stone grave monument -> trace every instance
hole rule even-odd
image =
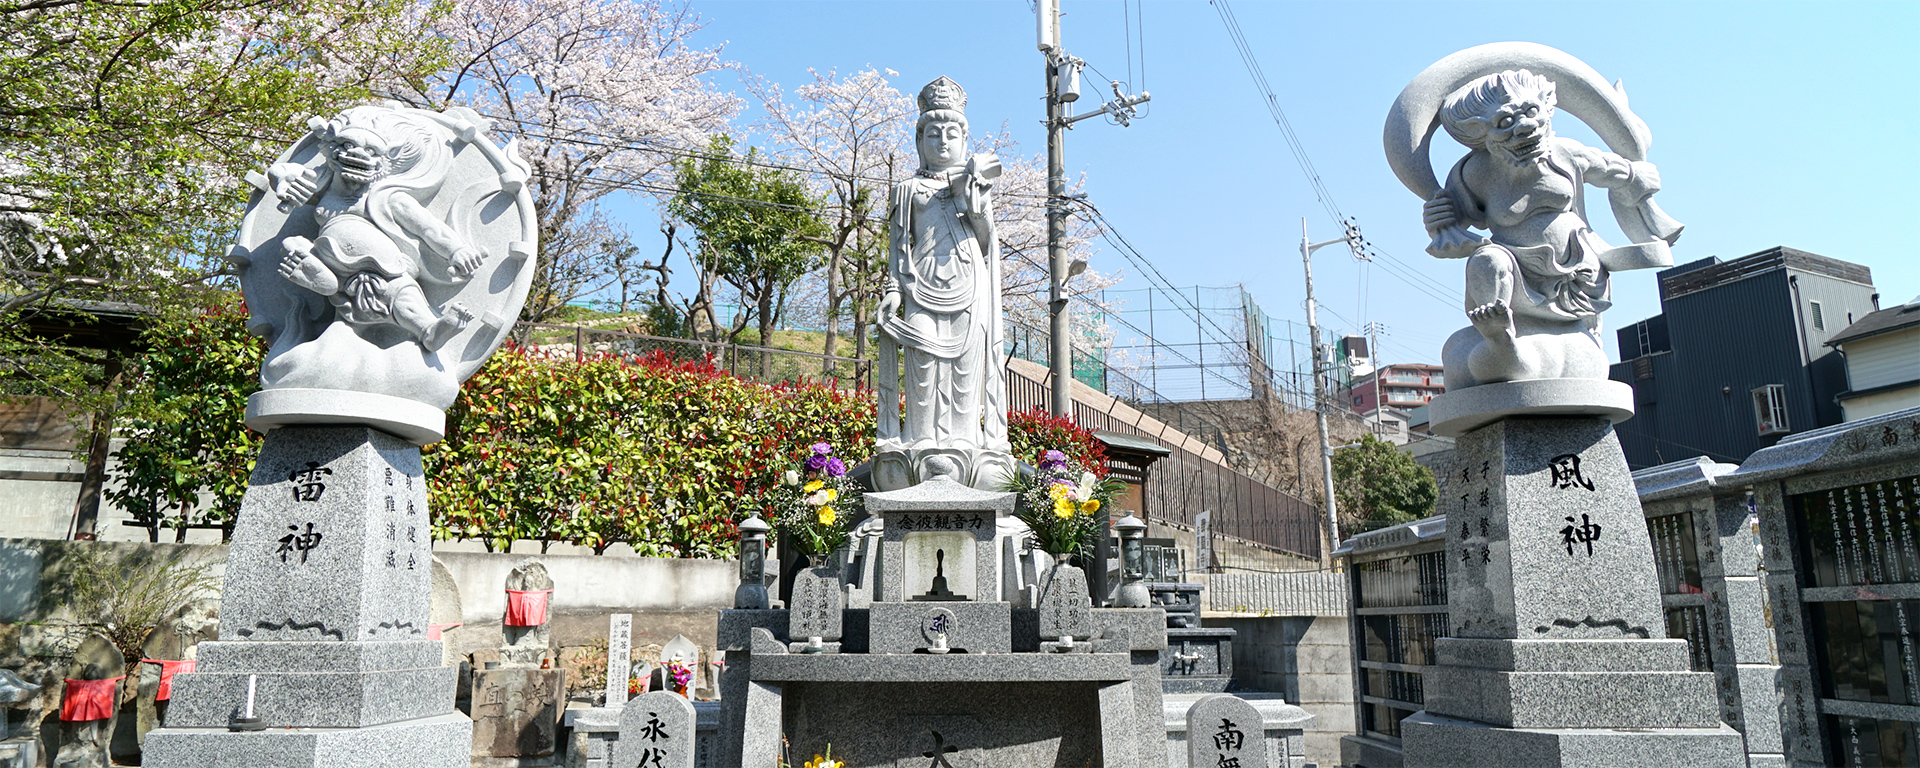
[[[464,625],[463,604],[457,582],[448,568],[438,557],[432,557],[431,592],[429,608],[428,640],[443,640],[442,666],[453,666],[459,664],[464,657],[460,652],[457,643],[448,638],[448,633]]]
[[[254,332],[268,340],[260,391],[248,400],[247,424],[267,434],[233,533],[225,575],[219,640],[200,643],[197,671],[176,676],[165,726],[148,734],[145,760],[161,768],[358,766],[467,767],[472,723],[453,708],[456,668],[442,666],[441,644],[428,638],[431,534],[419,446],[439,440],[458,388],[504,340],[530,286],[537,228],[525,163],[511,144],[502,149],[487,136],[491,121],[464,107],[437,113],[391,105],[358,107],[307,123],[310,130],[262,173],[248,174],[255,191],[228,259],[241,277]]]
[[[105,634],[95,631],[78,645],[67,667],[61,704],[59,744],[53,759],[57,768],[110,768],[110,748],[120,706],[121,691],[126,675],[124,655]]]
[[[37,768],[44,763],[42,759],[44,748],[37,732],[38,719],[30,717],[33,703],[39,699],[44,686],[27,681],[10,669],[0,668],[0,766],[7,768]]]
[[[1632,389],[1609,380],[1598,335],[1612,271],[1667,266],[1681,227],[1650,201],[1661,181],[1646,156],[1650,132],[1628,108],[1625,92],[1565,52],[1529,43],[1495,43],[1451,54],[1415,77],[1394,104],[1384,132],[1388,160],[1404,184],[1423,198],[1433,256],[1465,259],[1468,327],[1453,335],[1442,350],[1448,391],[1431,402],[1433,431],[1459,439],[1454,469],[1441,479],[1440,512],[1446,513],[1450,636],[1435,640],[1436,665],[1424,674],[1425,709],[1401,721],[1402,748],[1408,766],[1746,765],[1740,735],[1719,721],[1712,675],[1691,672],[1686,641],[1667,639],[1649,536],[1635,488],[1611,425],[1633,414]],[[1610,247],[1586,225],[1583,185],[1602,186],[1630,244]],[[1440,185],[1427,159],[1433,132],[1441,127],[1471,150]],[[1553,135],[1557,106],[1584,120],[1608,146],[1609,152]]]
[[[669,691],[653,691],[641,695],[625,703],[620,719],[619,738],[613,745],[613,766],[650,766],[656,768],[694,768],[696,752],[696,710],[687,698]]]
[[[213,599],[200,599],[183,606],[161,622],[143,642],[136,703],[136,739],[143,743],[147,734],[162,723],[172,696],[172,681],[177,674],[194,671],[197,664],[197,647],[200,642],[217,638],[219,602]]]
[[[516,758],[547,756],[555,751],[560,712],[564,708],[566,671],[553,665],[550,607],[555,585],[543,564],[534,559],[516,565],[505,578],[506,604],[502,622],[504,641],[500,649],[500,660],[473,671],[470,697],[474,734],[474,758],[500,758],[507,763],[517,764]]]
[[[1128,582],[1118,591],[1127,607],[1092,606],[1082,571],[1027,551],[1031,533],[1015,516],[1016,496],[1000,488],[1017,466],[1008,452],[1001,380],[998,257],[992,222],[992,188],[999,166],[990,156],[970,156],[964,91],[944,76],[920,91],[916,142],[923,167],[891,191],[889,281],[881,307],[880,412],[871,491],[862,495],[868,518],[855,529],[850,564],[833,558],[799,574],[786,609],[769,609],[762,578],[767,526],[755,517],[740,524],[742,572],[735,609],[721,612],[717,637],[726,662],[715,765],[766,768],[828,754],[849,766],[1102,765],[1110,767],[1165,765],[1168,758],[1171,711],[1163,706],[1158,658],[1167,645],[1166,613],[1149,605],[1137,539],[1145,524],[1121,532],[1135,545],[1121,548]],[[1270,729],[1255,721],[1247,732],[1247,748],[1265,749]]]

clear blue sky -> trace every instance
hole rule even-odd
[[[1378,247],[1459,295],[1461,265],[1425,256],[1419,200],[1398,183],[1382,157],[1381,127],[1391,101],[1412,76],[1450,52],[1487,42],[1521,40],[1555,46],[1584,60],[1610,80],[1623,79],[1635,110],[1651,127],[1665,189],[1656,199],[1688,228],[1675,249],[1676,262],[1714,256],[1728,260],[1780,244],[1867,265],[1888,307],[1920,295],[1919,194],[1913,179],[1920,171],[1920,3],[1604,2],[1240,2],[1232,6],[1283,108],[1337,204]],[[1085,175],[1089,195],[1135,246],[1180,285],[1245,285],[1271,315],[1298,319],[1304,294],[1297,245],[1303,215],[1316,241],[1338,235],[1261,101],[1209,2],[1149,2],[1144,5],[1145,88],[1153,94],[1149,115],[1124,129],[1091,119],[1069,134],[1068,169]],[[1041,55],[1034,48],[1033,14],[1027,0],[960,2],[768,2],[696,0],[693,8],[709,23],[698,40],[790,90],[816,69],[892,68],[908,94],[940,74],[966,87],[975,126],[1009,125],[1026,153],[1044,152]],[[1370,320],[1387,325],[1386,362],[1438,362],[1440,343],[1465,321],[1455,300],[1436,300],[1378,266],[1362,269],[1341,249],[1328,248],[1314,260],[1325,324],[1347,332]],[[1129,77],[1121,2],[1063,0],[1065,47],[1115,79]],[[1618,275],[1606,333],[1659,312],[1653,273]],[[651,213],[622,207],[642,246],[658,253]],[[1145,284],[1109,249],[1095,258],[1094,268],[1128,275],[1121,289]],[[1437,139],[1434,163],[1442,176],[1462,150]],[[1596,195],[1595,226],[1605,238],[1624,243]],[[1597,145],[1591,135],[1563,112],[1557,130]],[[747,94],[729,78],[720,85]]]

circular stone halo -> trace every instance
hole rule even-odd
[[[1606,418],[1615,425],[1634,416],[1633,387],[1608,379],[1556,378],[1497,382],[1475,386],[1435,396],[1429,403],[1429,429],[1434,434],[1446,437],[1458,437],[1475,429],[1508,417],[1577,416]]]
[[[1405,186],[1426,201],[1442,189],[1431,164],[1430,150],[1433,137],[1440,125],[1439,112],[1447,97],[1476,79],[1505,71],[1524,69],[1548,78],[1555,84],[1557,108],[1573,115],[1588,125],[1612,151],[1632,161],[1645,161],[1651,141],[1649,128],[1628,109],[1627,98],[1620,84],[1609,85],[1595,69],[1569,54],[1549,46],[1524,42],[1500,42],[1477,46],[1453,53],[1425,69],[1406,86],[1393,104],[1385,125],[1383,139],[1388,163]]]

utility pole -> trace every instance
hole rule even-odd
[[[1381,381],[1384,374],[1384,367],[1381,362],[1381,351],[1377,337],[1384,326],[1377,322],[1369,322],[1365,329],[1369,336],[1369,360],[1372,367],[1374,396],[1373,420],[1376,426],[1382,423],[1382,414],[1385,406]]]
[[[1321,452],[1327,520],[1327,553],[1338,547],[1341,542],[1338,521],[1335,482],[1331,460],[1333,449],[1329,441],[1324,375],[1328,368],[1322,364],[1322,346],[1318,324],[1311,266],[1311,254],[1322,247],[1351,242],[1357,237],[1356,231],[1350,227],[1347,235],[1339,239],[1311,244],[1307,234],[1305,217],[1303,218],[1300,248],[1305,274],[1307,322],[1312,346],[1312,368],[1316,421]]]
[[[1095,111],[1068,116],[1069,105],[1080,98],[1079,73],[1085,62],[1065,52],[1061,42],[1058,0],[1036,0],[1037,46],[1045,59],[1045,73],[1048,144],[1048,177],[1047,192],[1050,350],[1051,390],[1051,414],[1058,417],[1072,414],[1071,384],[1073,377],[1070,320],[1066,291],[1068,278],[1085,270],[1085,260],[1070,260],[1065,243],[1067,204],[1063,134],[1077,121],[1109,113],[1124,127],[1136,115],[1135,108],[1151,98],[1144,91],[1137,97],[1123,95],[1118,81],[1111,83],[1114,99]]]

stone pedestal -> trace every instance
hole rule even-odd
[[[550,755],[555,751],[560,712],[566,702],[565,669],[502,668],[473,671],[471,700],[475,756],[504,757],[534,757]]]
[[[431,555],[426,493],[417,446],[369,428],[288,426],[269,432],[236,523],[225,576],[219,640],[200,643],[197,672],[175,676],[166,727],[152,731],[146,741],[146,764],[163,768],[307,768],[317,766],[467,766],[472,723],[453,709],[456,668],[441,666],[441,642],[427,640]],[[269,730],[236,733],[226,729],[246,704],[249,677],[255,678],[254,713]]]
[[[1459,441],[1454,465],[1442,480],[1439,511],[1446,513],[1451,637],[1435,640],[1436,662],[1424,675],[1425,710],[1402,721],[1402,746],[1407,766],[1546,766],[1599,764],[1745,766],[1741,735],[1719,721],[1712,675],[1690,671],[1685,641],[1667,639],[1649,537],[1630,473],[1607,418],[1507,418],[1467,433]]]
[[[1232,681],[1232,642],[1237,630],[1229,628],[1168,628],[1167,632],[1167,648],[1159,652],[1159,660],[1163,692],[1168,693],[1216,693],[1226,691]]]

